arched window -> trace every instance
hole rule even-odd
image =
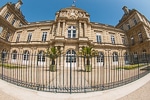
[[[41,62],[45,62],[45,56],[43,51],[40,51],[38,54],[38,61]]]
[[[143,60],[146,60],[146,50],[143,50],[142,52],[142,56]]]
[[[104,56],[102,52],[99,52],[99,55],[97,57],[97,62],[104,62]]]
[[[7,33],[6,37],[6,41],[9,41],[9,39],[11,35],[10,33]]]
[[[2,59],[5,60],[7,56],[7,54],[6,50],[3,50],[2,53]]]
[[[136,61],[138,57],[137,52],[136,53],[135,51],[133,56]]]
[[[15,49],[12,53],[12,59],[15,60],[17,59],[17,51]]]
[[[66,60],[67,64],[69,62],[74,62],[75,64],[76,60],[76,52],[73,50],[68,50],[66,54]]]
[[[29,60],[29,51],[25,50],[23,54],[23,60]]]
[[[131,45],[134,45],[134,37],[132,35],[131,40]]]
[[[76,38],[76,28],[74,26],[70,26],[69,28],[68,26],[68,38]]]
[[[139,41],[139,42],[143,42],[143,40],[142,33],[138,33]]]
[[[113,54],[113,62],[118,62],[118,55],[115,51]]]
[[[138,63],[138,56],[137,52],[134,52],[133,55],[133,62],[134,64]]]
[[[128,56],[127,52],[125,52],[124,57],[125,64],[127,64],[129,60],[129,54]]]

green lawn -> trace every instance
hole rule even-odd
[[[140,67],[142,67],[148,64],[131,64],[133,65],[128,65],[120,67],[115,68],[118,69],[122,69],[129,70],[134,69]]]
[[[21,68],[25,68],[23,67],[21,67],[16,65],[10,64],[12,65],[8,64],[3,64],[3,67],[9,69]],[[0,63],[0,67],[2,67],[2,63]]]

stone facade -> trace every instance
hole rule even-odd
[[[27,54],[32,54],[36,55],[41,54],[48,48],[55,46],[60,46],[65,55],[67,55],[67,52],[71,52],[71,54],[77,54],[79,50],[80,50],[82,46],[91,46],[101,54],[104,56],[122,56],[130,54],[148,54],[150,51],[149,49],[150,45],[150,24],[146,17],[136,10],[134,9],[131,10],[126,7],[122,7],[125,13],[119,22],[116,26],[112,26],[100,23],[90,22],[90,18],[89,14],[85,11],[74,6],[68,7],[69,8],[60,9],[56,14],[55,20],[51,21],[34,22],[32,23],[26,21],[20,10],[20,6],[24,3],[20,0],[15,4],[9,3],[0,8],[0,52],[10,53]]]

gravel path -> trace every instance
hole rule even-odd
[[[150,100],[150,81],[142,87],[140,88],[128,95],[119,99],[120,100]]]

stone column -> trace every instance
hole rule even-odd
[[[83,37],[85,37],[85,33],[86,35],[87,33],[86,29],[87,31],[87,26],[85,22],[84,24],[84,28],[83,31],[84,29],[83,33]]]
[[[23,62],[23,48],[21,47],[19,47],[19,53],[17,58],[19,62],[19,64],[22,64]]]
[[[79,29],[78,29],[79,31],[78,35],[79,33],[78,37],[82,37],[81,34],[81,22],[79,22]]]
[[[64,54],[61,54],[60,57],[60,65],[61,69],[62,69],[64,65],[64,59],[65,61],[64,57]],[[64,51],[64,47],[62,45],[61,50],[63,53]]]
[[[84,69],[84,59],[83,55],[77,55],[79,56],[78,59],[78,63],[79,69],[85,70]],[[79,53],[82,49],[82,47],[79,47]]]
[[[112,57],[111,59],[112,55],[110,53],[111,50],[110,49],[106,49],[105,51],[105,55],[106,55],[104,58],[104,67],[108,69],[112,64]]]
[[[63,27],[62,32],[62,36],[65,36],[65,32],[64,34],[65,30],[65,22],[63,22]]]
[[[56,33],[58,37],[60,34],[60,22],[58,22],[57,29],[57,33]]]

